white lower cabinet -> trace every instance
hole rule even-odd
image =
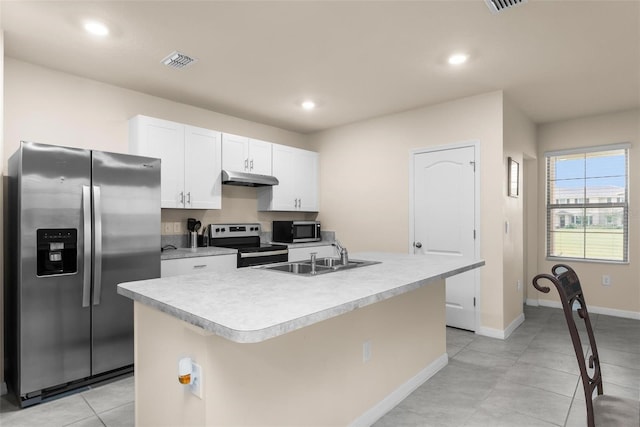
[[[337,257],[338,255],[337,251],[335,247],[330,245],[322,246],[307,247],[295,248],[289,248],[289,261],[299,261],[306,260],[310,259],[310,255],[313,251],[317,254],[316,257],[318,258]]]
[[[161,278],[208,271],[215,272],[227,272],[236,270],[237,266],[237,257],[235,254],[223,255],[197,257],[161,260]]]

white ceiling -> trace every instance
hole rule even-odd
[[[364,119],[500,89],[536,123],[548,122],[640,106],[640,1],[556,1],[534,0],[495,15],[491,14],[483,0],[411,1],[3,1],[1,5],[2,26],[5,33],[5,55],[62,71],[184,103],[302,133],[313,132]],[[180,71],[165,66],[159,62],[174,49],[199,59],[197,63]],[[86,34],[81,25],[85,18],[103,20],[112,31],[104,40]],[[469,52],[470,62],[455,69],[446,64],[447,55],[455,51]],[[298,104],[308,97],[320,104],[314,111],[303,111]]]

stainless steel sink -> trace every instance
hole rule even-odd
[[[320,258],[316,260],[316,270],[313,274],[310,260],[282,263],[258,267],[263,269],[307,276],[318,275],[350,269],[367,266],[381,263],[376,261],[370,261],[350,259],[347,265],[343,265],[340,258]]]
[[[312,266],[309,264],[298,262],[290,262],[292,263],[277,264],[260,267],[262,268],[270,270],[296,274],[301,275],[312,275]],[[325,273],[331,271],[331,269],[325,266],[317,265],[315,274],[320,274]]]

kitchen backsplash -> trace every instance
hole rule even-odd
[[[162,225],[161,232],[163,236],[182,236],[186,235],[186,228],[187,218],[194,218],[201,221],[203,227],[208,224],[213,223],[253,222],[260,223],[264,231],[271,231],[273,220],[316,220],[319,213],[313,212],[258,212],[257,207],[257,197],[255,188],[234,186],[223,186],[222,193],[222,209],[216,210],[172,209],[162,209],[161,217]]]
[[[183,248],[188,246],[188,237],[186,233],[179,235],[161,235],[161,247],[164,247],[168,245],[172,245],[178,248]],[[321,234],[322,241],[325,242],[331,243],[335,241],[335,231],[322,231]],[[260,236],[261,242],[272,242],[272,231],[263,231]],[[295,244],[298,245],[309,245],[307,244]]]

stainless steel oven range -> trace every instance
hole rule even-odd
[[[262,244],[260,240],[261,226],[257,223],[234,223],[230,224],[209,224],[209,245],[214,246],[232,248],[238,250],[237,261],[237,268],[246,267],[288,261],[288,249],[287,245],[279,244]]]

